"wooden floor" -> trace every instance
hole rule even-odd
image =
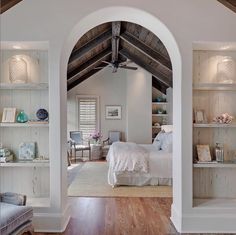
[[[174,234],[178,234],[169,220],[170,214],[170,208],[172,200],[171,198],[71,198],[72,208],[72,216],[64,234],[69,235],[155,235]],[[38,235],[43,235],[47,233],[34,233]]]

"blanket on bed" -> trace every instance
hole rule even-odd
[[[108,154],[108,158],[109,164],[113,171],[116,172],[122,172],[126,171],[131,172],[137,172],[148,173],[149,169],[149,155],[148,151],[144,148],[134,143],[125,142],[116,142],[114,143],[113,143],[109,150]]]

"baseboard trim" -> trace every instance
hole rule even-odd
[[[34,231],[35,232],[55,233],[60,233],[64,232],[70,219],[71,211],[71,206],[68,202],[67,205],[63,213],[34,213],[33,221]]]
[[[182,219],[180,214],[177,210],[174,204],[172,204],[171,207],[171,215],[170,219],[178,232],[180,232],[182,229]]]

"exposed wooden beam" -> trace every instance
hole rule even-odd
[[[99,45],[104,42],[112,38],[112,31],[110,28],[109,30],[101,34],[87,43],[82,47],[73,51],[71,55],[69,60],[69,64],[83,56],[91,50]]]
[[[81,73],[88,69],[92,68],[100,61],[104,60],[107,56],[111,54],[111,48],[107,48],[107,49],[103,51],[97,55],[96,55],[92,58],[84,63],[80,66],[76,68],[67,74],[67,80],[75,80],[79,75]]]
[[[1,14],[9,9],[15,5],[22,1],[23,0],[0,0],[0,12]]]
[[[169,87],[159,81],[155,76],[152,76],[152,86],[163,93],[166,94],[166,91],[167,89]]]
[[[236,1],[234,0],[218,0],[219,2],[223,4],[223,5],[236,13]]]
[[[76,79],[78,80],[76,80],[71,83],[67,85],[67,91],[71,90],[73,88],[78,85],[82,82],[95,74],[101,70],[108,65],[103,65],[103,63],[102,63],[97,66],[102,67],[98,69],[93,69],[88,72],[82,76],[78,78]]]
[[[153,75],[164,84],[169,87],[172,87],[172,79],[171,77],[167,77],[163,74],[158,71],[148,64],[146,63],[139,57],[130,53],[127,49],[124,48],[119,51],[120,54],[131,60],[138,65],[149,72]]]
[[[119,39],[121,27],[121,22],[117,21],[116,22],[112,22],[112,61],[113,63],[118,61],[119,42],[120,39]],[[117,69],[114,65],[113,70],[114,73],[115,71],[116,73]]]
[[[172,67],[171,62],[168,58],[165,57],[161,54],[153,50],[153,49],[142,42],[140,40],[129,33],[127,32],[121,34],[120,38],[124,40],[124,41],[128,43],[133,47],[141,52],[151,59],[160,64],[164,66],[168,69],[172,71]]]

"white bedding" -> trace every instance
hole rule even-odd
[[[149,171],[148,173],[138,172],[115,172],[110,165],[110,161],[109,164],[108,179],[108,183],[113,186],[122,185],[134,185],[138,186],[151,185],[171,185],[172,183],[172,153],[169,153],[161,150],[157,151],[157,149],[152,145],[139,145],[144,148],[148,151],[149,155]]]
[[[112,144],[108,153],[107,159],[109,159],[109,165],[111,169],[115,172],[139,172],[148,173],[149,169],[149,152],[143,147],[134,143],[126,142],[128,143],[121,142],[117,142]]]

